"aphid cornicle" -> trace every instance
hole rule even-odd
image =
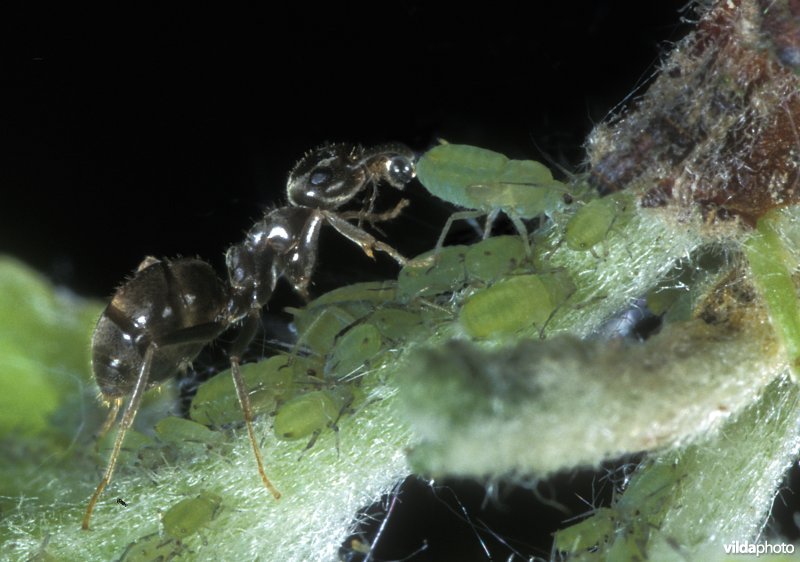
[[[281,495],[268,479],[252,425],[250,399],[239,368],[241,354],[251,342],[259,328],[261,307],[266,306],[279,278],[283,277],[305,298],[316,261],[319,230],[327,223],[372,257],[374,251],[384,252],[403,265],[406,261],[402,255],[361,228],[360,222],[372,223],[394,219],[408,202],[403,200],[387,213],[373,213],[379,182],[401,190],[414,176],[414,153],[403,145],[388,145],[367,149],[341,144],[326,145],[307,154],[291,171],[287,184],[288,205],[267,213],[248,233],[244,241],[231,247],[226,254],[228,282],[220,282],[211,266],[202,260],[187,258],[172,260],[144,259],[131,278],[119,288],[98,321],[92,340],[92,365],[103,399],[113,406],[101,433],[112,427],[124,398],[130,396],[105,473],[88,504],[81,528],[88,529],[94,507],[113,474],[126,432],[133,422],[146,389],[158,385],[190,364],[204,347],[232,325],[242,325],[229,351],[232,376],[262,481],[276,499]],[[342,210],[350,202],[360,205],[358,209]],[[357,218],[359,225],[350,223]]]

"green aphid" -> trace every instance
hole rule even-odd
[[[678,463],[662,462],[655,462],[640,468],[632,478],[624,493],[611,508],[616,513],[617,529],[615,540],[606,551],[608,560],[644,560],[652,532],[660,527],[667,509],[678,491],[678,487],[683,474]]]
[[[465,264],[467,276],[470,283],[474,280],[489,283],[507,275],[522,265],[525,260],[525,247],[519,236],[498,236],[484,240],[469,247],[465,257]]]
[[[431,297],[457,290],[467,283],[465,263],[465,257],[469,247],[462,245],[457,245],[430,251],[422,254],[409,261],[400,272],[398,278],[397,297],[400,302],[407,302],[413,299]]]
[[[394,300],[396,296],[396,283],[393,281],[378,281],[374,282],[366,282],[356,283],[332,290],[322,295],[308,304],[305,309],[309,311],[321,306],[327,306],[332,304],[336,304],[354,302],[366,302],[376,304],[380,304]]]
[[[341,385],[332,389],[313,391],[294,397],[279,408],[274,420],[274,432],[277,437],[286,440],[294,440],[317,435],[324,429],[335,425],[341,416],[353,403],[356,397],[356,390],[349,385]]]
[[[554,549],[559,552],[576,555],[591,549],[601,549],[606,545],[613,541],[616,527],[616,512],[610,508],[597,508],[591,516],[578,523],[557,531],[554,540]]]
[[[484,339],[501,336],[507,336],[528,328],[535,327],[541,331],[560,305],[574,292],[575,287],[567,274],[543,274],[519,275],[501,280],[489,287],[475,293],[468,298],[461,309],[459,320],[466,333],[475,339]]]
[[[676,463],[657,462],[642,467],[633,475],[628,486],[623,494],[615,504],[614,508],[623,521],[639,518],[652,526],[659,525],[664,510],[668,503],[675,495],[676,487],[683,476]]]
[[[279,401],[287,399],[294,391],[297,381],[305,375],[322,376],[322,365],[311,359],[280,354],[256,363],[241,365],[242,375],[250,396],[251,408],[254,415],[273,412]],[[190,418],[203,425],[213,426],[244,421],[244,415],[241,409],[229,370],[222,372],[200,385],[190,407]]]
[[[210,523],[216,516],[223,500],[219,495],[209,492],[203,492],[196,497],[182,500],[168,509],[163,515],[162,520],[165,532],[168,536],[180,540],[192,535]]]
[[[129,544],[117,562],[162,562],[171,560],[180,555],[186,550],[180,541],[168,536],[162,536],[161,533],[153,533],[142,537],[135,541]]]
[[[357,305],[358,309],[354,314],[347,309],[345,304],[321,306],[311,309],[295,309],[290,311],[294,314],[296,327],[299,335],[294,348],[308,350],[319,356],[325,356],[332,348],[338,335],[361,318],[373,310],[372,304],[364,301],[350,301],[350,309]]]
[[[153,438],[138,431],[132,429],[127,431],[119,457],[119,465],[128,465],[138,461],[144,450],[149,449],[157,449],[158,445]],[[113,449],[116,436],[114,431],[108,431],[97,445],[97,452],[103,458],[107,458]]]
[[[412,340],[421,333],[425,325],[420,314],[406,309],[387,307],[382,307],[371,314],[368,318],[369,323],[375,326],[383,337],[394,343],[399,343]]]
[[[612,228],[621,221],[624,216],[632,209],[634,204],[632,199],[628,194],[619,193],[610,196],[592,200],[580,207],[567,223],[565,230],[565,240],[568,247],[573,250],[582,252],[593,251],[594,246],[604,241]]]
[[[179,417],[170,416],[160,420],[155,426],[155,430],[159,440],[165,443],[180,446],[184,446],[188,443],[196,443],[205,446],[211,445],[219,442],[221,438],[220,434],[199,423]]]
[[[378,329],[373,324],[359,324],[351,328],[338,338],[327,360],[325,368],[325,379],[337,381],[352,379],[364,372],[376,358],[382,349],[382,337]]]
[[[618,534],[614,541],[605,552],[604,557],[600,560],[617,561],[644,561],[648,560],[647,553],[647,543],[651,530],[638,523],[633,526]]]
[[[323,295],[302,309],[287,308],[294,316],[294,320],[299,336],[296,347],[312,351],[318,355],[329,353],[338,336],[350,326],[362,320],[386,303],[394,301],[397,291],[397,283],[392,281],[358,283],[337,289]]]
[[[563,209],[571,200],[567,186],[561,182],[554,180],[549,169],[541,163],[530,160],[511,160],[499,153],[473,146],[453,144],[441,144],[426,152],[417,162],[417,177],[426,189],[434,195],[450,203],[471,210],[454,214],[449,218],[437,244],[439,249],[453,221],[487,215],[485,230],[487,237],[491,230],[492,223],[501,212],[507,215],[527,243],[527,230],[521,219],[531,219]]]

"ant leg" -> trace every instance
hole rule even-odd
[[[373,236],[364,230],[350,223],[333,212],[327,211],[320,211],[328,223],[341,234],[353,242],[361,247],[363,252],[368,256],[372,258],[375,250],[384,252],[395,260],[399,265],[404,266],[408,260],[392,247],[378,240]]]
[[[255,434],[252,423],[253,417],[248,391],[240,372],[240,357],[242,352],[253,339],[258,326],[259,318],[255,313],[250,313],[246,318],[242,327],[242,331],[234,342],[230,358],[232,376],[238,399],[243,412],[248,435],[256,460],[259,474],[265,486],[277,501],[282,495],[274,486],[266,475],[262,455]]]
[[[359,218],[357,225],[361,229],[364,219],[368,222],[372,228],[385,237],[385,233],[375,223],[392,220],[401,214],[402,210],[410,204],[409,200],[403,199],[391,210],[381,213],[374,213],[362,211],[356,211],[342,212],[338,213],[339,217],[344,219]]]
[[[110,481],[117,461],[126,432],[131,426],[140,406],[142,397],[146,388],[153,357],[157,346],[152,342],[146,350],[135,386],[131,395],[130,401],[121,421],[111,455],[104,475],[88,504],[82,523],[82,530],[88,530],[93,511],[101,494]]]
[[[110,483],[126,433],[132,424],[140,406],[143,394],[146,389],[155,352],[169,346],[190,343],[206,343],[218,335],[223,327],[219,322],[212,322],[178,330],[162,338],[157,342],[151,341],[143,355],[141,365],[131,397],[120,424],[112,452],[110,456],[104,476],[90,500],[82,522],[82,529],[88,530],[92,514],[99,498],[106,486]],[[101,431],[108,431],[113,423],[122,400],[120,397],[112,407],[112,412],[107,419]]]
[[[260,477],[265,486],[276,500],[280,499],[281,494],[270,481],[266,475],[263,464],[263,459],[256,438],[252,423],[253,418],[247,388],[241,376],[238,357],[231,357],[231,371],[238,398],[244,414],[245,422],[251,444],[256,460]]]
[[[97,436],[95,446],[95,451],[99,450],[99,444],[114,424],[116,421],[123,399],[121,396],[113,400],[108,415]]]
[[[370,186],[371,188],[371,192],[369,200],[363,211],[361,216],[359,218],[358,225],[359,229],[363,227],[363,221],[366,219],[372,226],[372,221],[368,218],[372,213],[377,196],[377,188],[374,182],[371,182]]]
[[[347,220],[355,218],[364,218],[371,224],[388,221],[393,219],[400,215],[403,209],[410,205],[410,201],[407,199],[402,199],[391,210],[381,213],[366,213],[362,211],[348,211],[338,213],[339,217]]]

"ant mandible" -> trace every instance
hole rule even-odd
[[[252,414],[248,393],[239,369],[241,355],[256,335],[262,307],[266,306],[280,276],[288,280],[302,297],[308,299],[308,287],[317,257],[319,231],[325,223],[359,246],[371,258],[375,250],[386,253],[402,266],[407,260],[392,247],[376,239],[361,227],[363,220],[372,224],[396,218],[408,203],[405,199],[385,213],[373,213],[378,184],[382,182],[401,190],[415,175],[413,151],[402,145],[394,144],[365,149],[339,143],[321,147],[305,155],[290,173],[287,185],[288,205],[270,211],[248,231],[243,242],[230,247],[226,254],[228,283],[221,283],[211,265],[200,259],[182,258],[169,261],[146,257],[131,277],[118,289],[98,321],[92,339],[92,368],[104,401],[111,403],[111,410],[100,434],[107,432],[115,422],[124,397],[130,396],[105,472],[89,502],[81,526],[87,530],[98,499],[111,479],[124,438],[133,422],[145,391],[185,369],[205,346],[234,324],[242,325],[229,351],[232,376],[262,481],[277,500],[281,495],[268,479],[252,425]],[[358,210],[340,210],[359,196],[368,195]]]

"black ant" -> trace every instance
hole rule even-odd
[[[92,513],[101,493],[110,482],[126,431],[133,422],[145,390],[159,384],[186,368],[204,347],[233,324],[242,326],[229,351],[232,376],[262,481],[277,500],[281,495],[267,478],[253,429],[249,396],[239,370],[240,358],[257,333],[262,307],[266,306],[280,276],[288,280],[302,297],[308,299],[308,287],[317,257],[319,231],[326,223],[357,245],[371,258],[374,250],[386,253],[402,266],[406,261],[402,255],[361,228],[363,220],[371,224],[396,218],[409,201],[403,199],[387,213],[372,212],[380,181],[400,190],[415,176],[413,151],[402,145],[386,145],[368,149],[341,144],[325,145],[305,155],[291,171],[287,184],[288,205],[270,211],[248,231],[244,241],[229,248],[225,256],[229,282],[221,283],[211,265],[199,259],[183,258],[168,261],[147,257],[117,291],[97,322],[92,341],[92,367],[104,401],[113,405],[100,433],[106,433],[115,422],[124,397],[130,396],[104,475],[89,502],[81,527],[88,530]],[[340,211],[344,206],[371,189],[360,210]],[[350,219],[358,219],[359,225],[351,224]]]

